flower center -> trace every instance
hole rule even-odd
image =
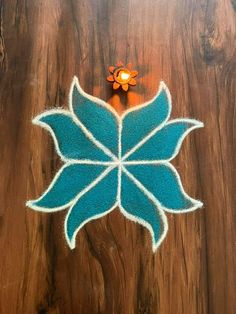
[[[130,80],[131,76],[131,72],[126,68],[122,68],[124,67],[120,68],[117,68],[114,73],[114,77],[115,81],[119,83],[120,84],[127,84]]]

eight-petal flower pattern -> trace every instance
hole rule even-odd
[[[169,90],[162,81],[157,95],[150,101],[142,105],[129,109],[120,117],[109,104],[84,92],[80,86],[77,78],[75,76],[70,90],[69,105],[69,111],[58,109],[50,110],[36,117],[32,122],[47,129],[51,134],[54,140],[57,152],[64,163],[63,167],[59,170],[49,187],[40,198],[27,202],[27,206],[35,210],[46,212],[53,212],[69,208],[64,225],[66,238],[70,247],[74,249],[76,234],[88,221],[104,216],[117,207],[129,219],[139,223],[147,228],[152,235],[153,251],[157,248],[165,237],[168,227],[165,212],[180,213],[192,211],[202,206],[201,202],[188,196],[184,190],[179,176],[176,170],[170,162],[178,153],[184,138],[191,130],[204,126],[201,122],[190,119],[181,119],[169,120],[171,109],[171,99]]]

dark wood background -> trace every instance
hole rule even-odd
[[[236,313],[236,129],[235,101],[236,88],[236,0],[230,0],[82,0],[0,0],[0,238],[0,314],[62,313],[89,314],[97,313],[120,314],[144,313],[149,314],[165,314]],[[193,132],[185,142],[174,164],[180,173],[187,193],[204,201],[204,209],[189,214],[177,215],[168,214],[169,231],[166,239],[156,254],[152,254],[150,234],[144,228],[126,219],[116,210],[108,216],[88,224],[77,234],[77,247],[73,252],[68,248],[63,235],[63,223],[66,211],[52,214],[37,213],[25,207],[26,200],[38,197],[45,189],[61,165],[49,134],[31,123],[31,118],[48,108],[59,106],[67,108],[68,91],[74,74],[78,76],[85,91],[109,102],[120,112],[128,106],[138,105],[154,96],[162,78],[169,86],[173,99],[173,117],[189,117],[199,119],[205,123],[205,128]],[[107,67],[120,60],[131,63],[140,73],[137,87],[130,89],[129,93],[112,92],[111,87],[106,81]]]

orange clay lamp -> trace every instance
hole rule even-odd
[[[131,86],[135,86],[136,84],[136,80],[134,79],[138,74],[138,72],[136,71],[131,70],[131,64],[129,63],[126,68],[123,63],[119,62],[116,66],[110,66],[109,68],[109,72],[111,73],[107,78],[108,81],[113,83],[113,89],[115,90],[119,88],[121,85],[121,88],[125,91],[127,91],[129,87],[129,85]]]

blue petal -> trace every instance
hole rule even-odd
[[[167,91],[167,87],[162,82],[160,91],[158,94],[148,105],[140,106],[125,114],[123,118],[122,137],[121,136],[122,146],[122,156],[128,152],[132,148],[137,144],[152,131],[160,126],[164,122],[169,118],[171,107],[169,92]]]
[[[112,159],[104,153],[104,152],[88,139],[88,138],[80,128],[75,122],[70,114],[65,111],[57,110],[53,110],[42,114],[34,119],[34,123],[40,125],[48,130],[52,133],[55,143],[57,149],[60,156],[62,160],[71,159],[89,159],[93,160],[108,161]]]
[[[169,211],[184,212],[191,211],[198,208],[202,206],[202,203],[189,197],[183,189],[181,181],[179,176],[176,170],[171,164],[166,162],[154,165],[130,165],[126,167],[129,172],[154,196],[164,209]]]
[[[117,168],[115,168],[90,190],[79,199],[71,208],[69,212],[65,221],[65,232],[68,243],[71,248],[75,248],[75,238],[77,233],[88,221],[96,219],[103,216],[109,212],[113,209],[116,203],[117,191],[117,184],[118,180],[117,175]]]
[[[113,154],[118,155],[118,123],[117,118],[115,113],[108,104],[97,98],[91,96],[85,93],[81,88],[76,78],[75,78],[72,87],[72,109],[75,114],[79,120],[94,137],[97,140],[110,150]]]
[[[191,130],[204,126],[201,122],[195,120],[185,119],[179,119],[177,120],[173,120],[165,125],[165,126],[158,131],[128,157],[127,160],[169,160],[174,158],[178,153],[181,145],[184,139]]]
[[[40,211],[46,211],[51,212],[60,210],[70,205],[70,204],[78,194],[90,184],[104,171],[106,167],[98,165],[92,165],[78,164],[75,163],[71,164],[67,164],[61,168],[50,185],[46,191],[38,200],[32,201],[27,202],[27,206]]]
[[[164,238],[167,230],[167,225],[166,218],[163,212],[159,210],[156,204],[146,196],[134,182],[124,173],[122,173],[121,194],[121,204],[122,210],[124,214],[127,218],[137,222],[141,224],[147,228],[152,234],[153,246],[154,251],[161,242]]]

